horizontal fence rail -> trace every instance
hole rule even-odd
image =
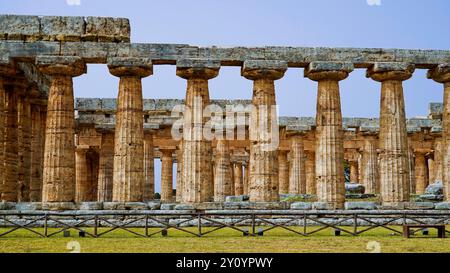
[[[167,235],[168,229],[177,230],[189,236],[201,237],[225,229],[229,229],[240,233],[245,236],[256,236],[265,234],[275,229],[282,229],[296,235],[307,236],[315,234],[323,230],[330,229],[354,236],[360,235],[374,229],[379,228],[388,230],[395,234],[401,235],[402,231],[395,229],[394,226],[416,225],[420,227],[412,232],[413,234],[426,228],[424,226],[450,224],[450,212],[442,211],[286,211],[206,211],[195,212],[189,211],[78,211],[50,212],[38,211],[30,212],[8,211],[0,212],[0,238],[19,230],[25,230],[40,237],[48,238],[69,230],[75,230],[81,232],[90,237],[97,238],[118,230],[124,231],[139,237],[151,237],[158,234]],[[450,233],[447,228],[444,233]]]

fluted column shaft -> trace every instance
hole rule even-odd
[[[182,202],[183,198],[183,181],[182,176],[183,170],[182,172],[183,166],[182,141],[180,141],[176,153],[177,159],[177,163],[176,190],[176,202]]]
[[[154,150],[153,143],[153,134],[147,133],[144,137],[144,189],[143,200],[146,201],[154,199],[154,194],[155,190],[154,183],[154,161],[153,148]]]
[[[244,170],[243,179],[243,183],[244,191],[243,189],[244,195],[248,195],[249,175],[249,162],[246,162],[245,166],[244,164],[243,166]]]
[[[352,160],[350,162],[349,160],[350,170],[350,182],[354,183],[358,183],[359,181],[359,176],[358,161]]]
[[[430,183],[441,182],[443,181],[443,175],[442,168],[443,170],[442,157],[442,152],[443,148],[441,139],[437,139],[436,141],[435,139],[434,150],[434,162],[435,164],[434,179],[430,180]]]
[[[290,182],[289,176],[290,176],[289,172],[290,170],[288,160],[288,151],[284,150],[279,150],[278,153],[278,163],[279,183],[279,194],[288,194],[289,192],[289,180]],[[292,154],[292,149],[291,152]]]
[[[278,148],[279,144],[278,125],[278,119],[276,110],[275,81],[282,78],[287,68],[287,64],[282,62],[262,61],[245,61],[241,71],[241,75],[248,79],[253,81],[252,112],[251,112],[249,129],[250,141],[250,172],[249,191],[250,201],[257,202],[278,201],[279,196],[278,191],[279,180],[278,173]]]
[[[97,195],[97,200],[101,202],[108,202],[112,201],[113,183],[114,147],[114,134],[107,132],[103,132],[101,138],[101,142],[99,158],[98,186]]]
[[[17,103],[17,91],[15,86],[6,92],[6,112],[5,110],[6,120],[4,145],[4,176],[1,199],[3,201],[10,201],[14,202],[17,201],[18,163],[18,135],[17,124],[18,120]]]
[[[350,64],[330,64],[333,66],[324,71],[321,63],[316,64],[312,62],[305,72],[305,76],[318,82],[317,108],[316,117],[316,177],[318,201],[327,203],[330,208],[343,208],[345,200],[345,191],[344,168],[343,163],[344,159],[343,136],[342,120],[339,85],[339,81],[345,79],[353,68]],[[337,70],[331,70],[334,66]]]
[[[161,201],[171,201],[173,197],[173,188],[172,184],[173,180],[173,158],[172,156],[173,150],[161,150],[161,169],[162,167],[161,174]]]
[[[443,104],[442,127],[442,152],[440,157],[442,161],[442,183],[443,181],[445,199],[448,203],[450,200],[450,64],[441,64],[436,67],[428,72],[428,78],[432,79],[444,85],[443,98]]]
[[[42,135],[41,131],[43,131],[41,117],[42,115],[41,110],[41,106],[33,105],[31,112],[32,126],[31,133],[32,137],[31,144],[31,169],[30,192],[30,201],[35,202],[40,201],[42,196],[42,169],[43,171],[42,156],[43,149],[42,140]]]
[[[305,160],[305,156],[303,142],[301,138],[295,135],[292,139],[290,152],[290,156],[289,179],[289,194],[306,194],[306,177]]]
[[[144,64],[136,65],[135,61],[128,63],[128,59],[112,60],[108,66],[111,74],[120,78],[117,104],[114,146],[113,196],[112,200],[118,202],[134,202],[143,200],[144,178],[144,144],[143,111],[142,86],[141,79],[152,74],[152,63],[147,60]],[[142,62],[139,58],[138,62]]]
[[[18,97],[18,134],[19,156],[19,160],[18,173],[19,179],[18,183],[19,185],[18,200],[22,202],[26,202],[30,200],[30,191],[31,169],[31,108],[30,101],[26,93],[23,95]]]
[[[214,194],[214,202],[221,202],[225,201],[225,197],[234,194],[232,191],[233,184],[231,172],[231,168],[229,144],[227,140],[219,139],[221,140],[217,140],[216,150],[215,167],[215,179],[214,183],[215,187]]]
[[[409,79],[414,71],[414,67],[407,64],[392,64],[376,63],[368,72],[368,76],[377,81],[381,82],[380,130],[379,136],[380,160],[379,166],[380,172],[381,200],[384,205],[396,205],[400,203],[409,201],[410,190],[409,177],[408,144],[402,81]]]
[[[426,157],[426,164],[428,169],[427,176],[427,181],[431,182],[435,180],[435,174],[436,168],[435,161],[432,156],[431,154],[427,154]]]
[[[92,190],[88,174],[88,163],[86,155],[89,149],[87,148],[77,148],[75,155],[75,164],[76,168],[75,175],[76,173],[75,201],[78,202],[91,201],[92,194]]]
[[[428,175],[427,171],[426,152],[424,151],[415,151],[415,168],[416,194],[422,194],[426,191],[425,190],[428,185]]]
[[[416,189],[415,170],[415,166],[414,152],[412,148],[410,146],[408,149],[408,155],[409,173],[410,192],[411,194],[415,194],[416,193]]]
[[[182,159],[183,163],[182,172],[182,202],[189,203],[199,203],[213,200],[214,183],[212,180],[212,170],[213,166],[212,159],[212,151],[211,140],[207,139],[203,136],[203,127],[207,119],[203,115],[203,109],[209,105],[209,95],[208,80],[217,76],[219,71],[220,63],[200,62],[189,60],[183,61],[181,60],[177,62],[177,75],[187,80],[186,102],[186,110],[184,114],[184,121],[182,147]]]
[[[238,162],[235,162],[234,165],[233,173],[234,181],[234,194],[237,195],[242,195],[244,194],[243,181],[243,176],[242,163]]]
[[[364,145],[362,150],[361,165],[361,174],[362,184],[365,188],[365,192],[371,194],[378,194],[380,189],[379,185],[378,160],[376,145],[377,140],[373,138],[366,136],[366,138],[364,141]]]
[[[305,169],[306,183],[306,193],[309,194],[315,194],[317,193],[315,169],[315,152],[313,151],[306,151]]]

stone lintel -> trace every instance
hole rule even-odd
[[[241,70],[241,75],[246,78],[251,80],[262,79],[277,80],[283,77],[286,70],[287,70],[288,66],[287,62],[283,61],[275,60],[246,60],[243,64]]]
[[[54,75],[66,75],[74,77],[79,76],[87,72],[87,68],[86,65],[80,57],[74,56],[37,56],[35,62],[37,66],[39,71],[45,74]]]
[[[204,68],[211,69],[220,69],[221,64],[219,60],[199,59],[178,59],[176,63],[176,67],[181,69],[182,68],[193,68],[200,69]]]
[[[328,80],[335,80],[339,81],[345,79],[348,75],[350,73],[354,70],[354,65],[350,62],[334,62],[320,61],[311,62],[304,70],[304,76],[310,79],[315,81]]]
[[[427,73],[427,78],[435,80],[436,82],[443,83],[450,82],[450,63],[446,63],[448,64],[440,64],[434,68],[429,70]]]
[[[118,57],[108,58],[108,67],[111,74],[118,77],[127,76],[132,76],[145,77],[149,76],[153,74],[153,65],[151,59],[147,58]]]

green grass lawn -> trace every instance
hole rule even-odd
[[[18,230],[0,238],[0,252],[69,252],[68,243],[72,241],[78,242],[82,253],[103,252],[188,252],[287,252],[291,253],[304,252],[371,252],[374,246],[379,245],[381,252],[450,252],[450,238],[446,239],[433,238],[437,234],[430,229],[430,235],[425,237],[421,235],[412,239],[406,239],[398,235],[392,235],[392,231],[381,229],[375,229],[356,237],[344,234],[338,237],[334,236],[333,230],[329,229],[321,231],[313,235],[306,237],[280,229],[275,229],[267,232],[261,237],[243,237],[241,233],[227,228],[201,237],[195,237],[180,231],[170,230],[168,236],[164,237],[159,234],[149,238],[142,238],[122,230],[117,230],[99,238],[78,238],[78,231],[72,230],[71,237],[64,238],[61,233],[49,238],[40,238],[26,230]],[[144,229],[133,229],[134,231],[142,233]],[[1,234],[7,229],[0,229]],[[93,229],[85,229],[89,232]],[[100,232],[107,229],[99,229]],[[208,227],[202,230],[207,231]],[[50,229],[49,232],[55,231]]]

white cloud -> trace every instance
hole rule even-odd
[[[381,0],[366,0],[368,5],[373,6],[380,6],[381,4]]]
[[[66,0],[67,5],[73,6],[76,5],[78,6],[81,5],[81,0]]]

